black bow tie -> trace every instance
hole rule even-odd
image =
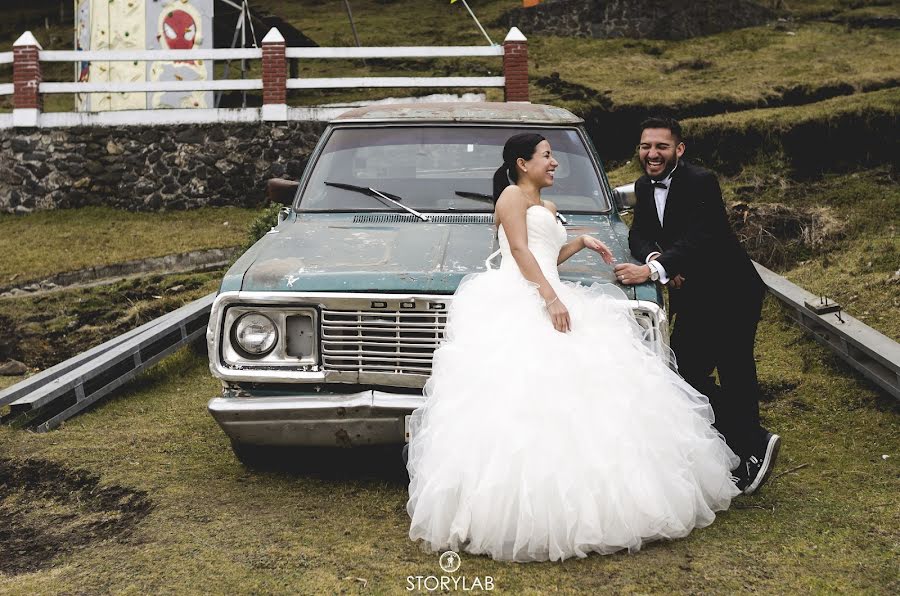
[[[665,183],[656,181],[651,181],[651,185],[655,188],[667,189],[668,187]]]

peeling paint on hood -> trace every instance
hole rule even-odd
[[[424,222],[371,224],[352,223],[352,214],[308,214],[282,223],[275,233],[267,234],[255,248],[256,256],[243,277],[242,291],[353,291],[453,293],[465,275],[485,270],[484,260],[498,248],[495,227],[490,224],[440,224]],[[594,282],[616,283],[612,268],[604,263],[595,252],[584,250],[560,267],[561,278],[589,285]],[[570,224],[566,228],[570,238],[587,232],[608,244],[620,262],[629,260],[618,229],[614,232],[606,216],[567,216]]]

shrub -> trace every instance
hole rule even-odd
[[[278,215],[282,207],[280,204],[275,203],[266,206],[261,210],[259,214],[251,223],[248,228],[246,241],[242,249],[247,250],[252,246],[272,228],[278,224]]]

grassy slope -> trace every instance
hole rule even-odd
[[[813,293],[826,295],[839,302],[847,312],[896,341],[900,341],[900,270],[900,236],[896,227],[900,221],[900,183],[887,167],[849,174],[828,176],[821,180],[801,184],[785,179],[785,186],[768,181],[757,191],[747,189],[746,180],[753,175],[745,171],[744,176],[727,182],[723,191],[727,201],[751,199],[753,203],[776,203],[800,209],[822,209],[841,226],[843,237],[826,241],[823,245],[807,248],[796,263],[781,271],[788,279]]]
[[[248,225],[259,211],[233,207],[200,209],[187,211],[154,213],[135,213],[105,208],[91,207],[81,209],[34,213],[24,216],[0,214],[0,254],[5,255],[0,262],[0,285],[35,279],[55,273],[143,258],[202,249],[242,245]]]
[[[225,437],[205,411],[205,401],[217,392],[217,383],[209,377],[204,358],[183,352],[105,405],[68,423],[62,430],[40,435],[0,428],[0,452],[16,459],[44,458],[102,475],[103,484],[118,484],[146,491],[155,508],[129,538],[91,545],[62,557],[54,568],[0,580],[0,591],[12,594],[89,591],[146,593],[211,591],[226,593],[406,592],[405,576],[439,574],[436,556],[421,551],[406,538],[405,487],[399,479],[399,452],[381,452],[353,466],[342,452],[330,455],[297,453],[297,464],[277,472],[249,474],[232,458]],[[894,593],[900,588],[895,570],[900,523],[896,501],[900,436],[894,402],[879,396],[799,332],[770,303],[760,335],[760,377],[773,398],[763,406],[765,422],[787,437],[778,472],[806,465],[775,479],[757,496],[740,499],[710,527],[680,541],[653,545],[638,555],[594,556],[561,564],[506,564],[464,555],[462,574],[494,576],[499,593],[575,592],[724,593],[751,590],[767,593],[849,592]],[[303,459],[316,458],[305,471]],[[368,581],[368,591],[357,578]]]
[[[900,75],[900,30],[849,28],[838,24],[807,20],[868,10],[879,15],[897,15],[897,9],[882,2],[845,2],[838,0],[787,2],[790,10],[783,14],[803,20],[730,32],[697,39],[673,42],[657,41],[566,39],[529,33],[533,100],[563,104],[578,110],[590,108],[593,100],[563,100],[558,94],[536,85],[536,79],[557,72],[563,79],[605,95],[616,106],[655,104],[690,106],[711,101],[758,104],[777,99],[788,89],[814,90],[843,83],[858,89],[887,84],[895,85]],[[387,4],[374,0],[353,0],[352,7],[361,45],[480,45],[486,42],[461,4],[450,5],[441,1],[401,0]],[[466,60],[433,60],[371,61],[366,67],[359,61],[308,60],[300,62],[301,77],[357,75],[497,74],[501,61],[494,59]],[[254,6],[280,15],[322,46],[347,46],[355,44],[342,2],[286,2],[282,0],[254,0]],[[408,90],[329,90],[291,93],[292,104],[324,103],[406,94]],[[513,0],[475,0],[470,4],[496,43],[505,37],[506,29],[489,25],[504,12],[521,4]],[[46,49],[68,47],[72,41],[66,27],[53,27],[33,32]],[[72,70],[70,64],[46,64],[45,80],[69,80]],[[71,110],[72,97],[49,96],[45,110]],[[686,66],[700,59],[708,63],[699,71]],[[500,90],[488,90],[490,99],[502,99]],[[251,63],[251,76],[258,76],[259,64]],[[0,68],[0,76],[11,77],[11,70]]]
[[[825,121],[847,113],[886,112],[896,115],[900,110],[900,87],[887,89],[834,98],[799,106],[748,110],[727,113],[706,117],[689,119],[684,122],[686,131],[694,135],[702,135],[711,130],[733,132],[754,128],[762,130],[773,137],[792,127],[814,121]]]
[[[862,29],[849,31],[840,26],[824,23],[808,23],[792,26],[790,32],[764,27],[740,30],[707,37],[675,42],[620,40],[582,40],[567,38],[535,38],[531,50],[536,62],[533,75],[545,75],[555,71],[564,79],[601,91],[609,91],[606,96],[616,105],[645,105],[688,106],[709,101],[752,104],[781,96],[778,88],[800,87],[815,88],[827,85],[846,84],[859,88],[900,77],[900,63],[880,52],[872,51],[873,47],[881,47],[887,52],[900,48],[900,32]],[[699,70],[682,66],[702,59],[708,64]],[[552,96],[538,90],[536,96],[552,100]]]
[[[556,72],[565,80],[602,93],[616,106],[653,104],[690,106],[711,100],[736,103],[764,103],[783,94],[778,88],[806,88],[811,90],[839,83],[864,88],[900,78],[900,61],[895,56],[900,44],[900,31],[857,29],[821,22],[800,22],[783,25],[745,29],[692,40],[676,41],[593,40],[552,37],[526,33],[530,40],[530,67],[533,101],[548,101],[580,110],[593,106],[593,99],[568,101],[537,85],[535,79]],[[384,5],[373,0],[353,2],[354,14],[362,45],[401,45],[434,44],[436,39],[456,44],[480,44],[485,41],[461,7],[407,0]],[[282,15],[323,46],[354,44],[347,20],[337,3],[296,3],[286,6],[278,0],[260,0],[259,5]],[[394,69],[390,63],[364,69],[360,63],[315,61],[303,62],[300,76],[335,76],[339,74],[403,74],[403,68],[434,70],[460,68],[469,62],[438,61],[424,64],[411,60]],[[487,1],[471,3],[485,25],[519,3],[508,1]],[[362,99],[368,92],[331,92],[296,96],[297,100]],[[482,75],[499,67],[496,61],[476,61],[471,69]],[[700,71],[678,65],[700,59],[710,62]],[[488,26],[489,33],[496,42],[505,37],[506,29]],[[796,8],[808,15],[820,14],[824,7],[801,5]],[[403,41],[397,41],[397,30],[403,30]],[[830,4],[845,10],[838,1]]]

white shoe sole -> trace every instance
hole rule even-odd
[[[780,448],[781,439],[779,435],[773,434],[767,444],[766,451],[762,465],[759,472],[753,482],[744,489],[743,494],[748,495],[752,494],[767,480],[771,473]]]

